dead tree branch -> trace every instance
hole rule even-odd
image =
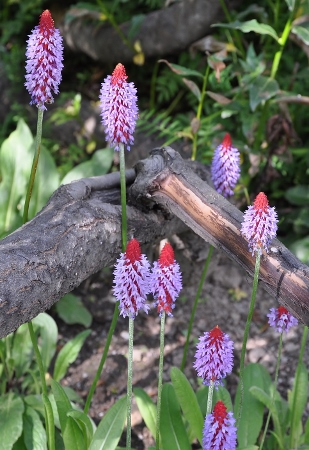
[[[0,242],[0,337],[3,337],[51,306],[65,294],[71,291],[89,276],[102,268],[113,264],[121,251],[121,214],[118,172],[104,176],[85,179],[60,187],[53,195],[46,206],[35,218]],[[129,238],[135,237],[143,244],[150,244],[157,240],[175,233],[180,233],[189,227],[216,247],[223,250],[240,264],[252,275],[254,268],[254,259],[249,252],[247,243],[240,235],[241,212],[213,190],[205,180],[207,176],[204,166],[184,160],[170,147],[154,150],[151,157],[139,162],[134,170],[127,171],[127,181],[130,193],[127,211]],[[273,245],[276,251],[262,256],[260,278],[267,290],[282,303],[298,318],[309,325],[309,268],[303,264],[278,241],[274,240]]]

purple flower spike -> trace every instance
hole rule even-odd
[[[291,327],[299,325],[298,324],[298,320],[293,316],[292,316],[286,308],[282,306],[281,306],[277,308],[272,308],[271,307],[270,312],[267,316],[269,318],[268,322],[271,327],[275,328],[276,331],[280,333],[285,332],[287,333]]]
[[[174,259],[174,253],[173,249],[169,243],[166,243],[161,252],[158,262],[154,262],[153,271],[151,278],[151,289],[156,301],[155,305],[157,306],[158,312],[161,316],[164,310],[169,316],[172,316],[172,310],[175,306],[175,302],[182,287],[182,278],[179,266]]]
[[[39,25],[34,28],[29,36],[27,43],[26,55],[27,59],[26,66],[26,81],[25,85],[31,96],[31,100],[30,104],[35,104],[40,110],[46,110],[45,103],[53,103],[52,91],[57,95],[59,91],[58,87],[61,81],[61,73],[63,66],[62,62],[63,58],[63,51],[62,38],[58,29],[55,29],[53,20],[49,10],[45,10],[41,15]]]
[[[244,214],[241,229],[241,233],[249,242],[249,249],[252,253],[253,256],[255,252],[261,252],[263,248],[267,252],[271,240],[276,237],[278,219],[277,218],[277,214],[274,207],[270,207],[268,201],[267,196],[262,192],[260,192],[255,199],[253,206],[251,204]]]
[[[235,420],[232,412],[227,412],[227,408],[221,400],[216,403],[213,413],[206,415],[203,432],[203,450],[236,450],[237,429],[235,426]]]
[[[222,332],[220,328],[217,326],[209,332],[205,332],[203,336],[200,337],[195,356],[196,361],[193,366],[197,370],[197,375],[203,379],[203,384],[208,385],[212,382],[217,389],[219,385],[223,385],[222,380],[228,374],[232,371],[233,365],[233,349],[234,345],[228,335]]]
[[[231,196],[235,193],[233,191],[240,176],[240,158],[238,149],[233,147],[230,135],[227,132],[222,142],[215,150],[212,162],[211,169],[212,180],[216,191],[226,197]]]
[[[100,103],[102,122],[105,128],[105,133],[110,144],[114,149],[119,151],[119,143],[126,144],[129,151],[134,142],[133,136],[135,129],[138,114],[136,89],[133,82],[129,83],[126,81],[127,77],[125,69],[122,64],[118,64],[114,70],[112,75],[107,76],[101,86],[100,97]]]
[[[150,287],[149,283],[150,279],[150,265],[145,255],[142,254],[139,242],[135,239],[132,239],[127,246],[126,252],[121,254],[115,266],[114,275],[114,286],[113,291],[115,296],[120,303],[119,305],[120,313],[123,317],[135,318],[139,310],[142,310],[148,314],[149,307],[146,303],[147,296],[150,292]]]

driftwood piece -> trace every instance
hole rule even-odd
[[[60,187],[53,195],[46,206],[35,218],[0,242],[0,337],[3,337],[51,306],[65,294],[77,287],[83,280],[103,267],[113,265],[121,250],[121,214],[119,188],[119,172],[104,176],[85,179]],[[136,237],[142,244],[149,244],[163,237],[184,231],[188,226],[216,247],[223,250],[252,274],[254,267],[254,259],[249,252],[247,243],[239,233],[242,213],[216,192],[202,179],[207,179],[207,173],[202,165],[183,160],[171,147],[153,150],[151,157],[139,162],[135,168],[127,171],[127,182],[129,187],[128,226],[128,238]],[[309,268],[303,264],[278,241],[273,240],[274,252],[262,256],[260,277],[266,288],[298,318],[309,326]]]
[[[155,162],[149,159],[139,162],[136,168],[138,175],[131,189],[132,198],[149,205],[160,205],[179,218],[204,239],[225,252],[236,261],[252,276],[254,272],[255,259],[248,250],[248,242],[239,234],[243,215],[239,210],[210,187],[207,183],[203,183],[199,177],[189,168],[179,154],[169,147],[152,150],[152,158]],[[266,290],[276,298],[296,317],[304,323],[309,326],[309,267],[302,263],[278,240],[274,238],[269,254],[263,252],[260,269],[259,278],[263,283]]]
[[[168,54],[177,53],[189,47],[192,43],[210,33],[212,24],[225,18],[218,0],[181,0],[173,3],[169,6],[145,15],[138,31],[133,38],[129,39],[130,31],[135,19],[120,25],[120,29],[123,34],[132,44],[132,48],[125,44],[117,32],[106,22],[102,23],[89,15],[81,15],[73,18],[73,11],[68,13],[69,18],[61,29],[66,46],[74,52],[83,52],[95,60],[115,64],[119,62],[125,63],[131,62],[134,55],[133,43],[138,40],[146,57],[162,57]],[[242,0],[228,0],[229,10],[240,4]]]

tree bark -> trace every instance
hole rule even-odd
[[[55,192],[45,207],[35,218],[0,242],[0,337],[4,337],[22,324],[49,308],[65,294],[71,291],[89,276],[102,268],[113,264],[121,251],[121,214],[119,184],[119,172],[104,176],[84,179],[61,187]],[[242,213],[214,190],[204,179],[208,179],[208,171],[200,164],[184,160],[170,147],[153,150],[151,157],[139,162],[135,168],[126,172],[129,191],[127,212],[128,218],[128,238],[136,237],[142,244],[150,244],[157,240],[175,233],[180,233],[189,227],[216,247],[223,250],[240,264],[252,275],[255,261],[248,250],[248,243],[240,234]],[[309,268],[288,251],[278,240],[273,240],[271,254],[262,253],[260,277],[266,289],[304,323],[309,325]]]

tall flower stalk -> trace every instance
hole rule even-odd
[[[27,42],[26,55],[27,60],[26,65],[26,79],[25,86],[31,96],[30,104],[34,104],[38,109],[37,129],[35,143],[35,148],[32,166],[26,196],[23,215],[23,221],[25,224],[28,220],[28,212],[38,164],[39,162],[42,132],[43,113],[46,108],[45,103],[53,103],[53,93],[57,94],[59,91],[59,86],[61,79],[63,52],[62,38],[58,29],[54,28],[54,22],[49,10],[45,10],[41,15],[39,25],[34,28],[31,33]],[[42,395],[44,406],[48,445],[50,450],[55,450],[55,439],[54,420],[52,408],[48,396],[45,376],[46,372],[40,352],[32,323],[28,321],[28,326],[29,332],[36,357],[39,369],[42,387]]]
[[[275,393],[277,388],[279,371],[281,360],[282,349],[283,335],[284,332],[287,333],[291,327],[298,325],[298,320],[290,314],[286,308],[281,306],[277,308],[271,308],[269,314],[267,314],[268,320],[269,325],[275,329],[280,335],[276,367],[275,372],[275,377],[273,389],[271,395],[271,404],[269,409],[267,418],[261,442],[258,450],[262,450],[266,436],[270,420],[272,407],[275,399]],[[281,438],[281,436],[278,437]]]
[[[123,65],[119,63],[115,68],[112,74],[107,76],[101,86],[100,95],[100,105],[102,121],[105,131],[107,140],[112,148],[119,152],[120,160],[121,207],[122,213],[121,229],[122,243],[122,252],[125,252],[127,245],[127,229],[126,196],[125,161],[124,146],[126,145],[128,151],[134,142],[134,133],[138,114],[136,89],[133,83],[128,83],[125,69]],[[106,360],[109,348],[118,318],[118,314],[119,300],[115,306],[113,317],[108,334],[103,354],[85,404],[84,413],[88,412],[95,389]],[[131,337],[128,342],[133,342],[133,324],[129,318],[129,333]],[[129,345],[129,352],[133,357],[133,347],[130,351],[130,343]]]
[[[243,338],[240,362],[240,390],[241,394],[240,398],[239,417],[236,419],[239,421],[241,416],[244,393],[243,375],[246,349],[249,332],[254,310],[257,290],[261,255],[263,250],[267,252],[271,241],[276,236],[278,219],[277,218],[277,214],[274,207],[270,207],[268,201],[267,196],[262,192],[260,192],[255,199],[254,204],[249,206],[247,210],[245,211],[241,228],[241,233],[248,241],[248,246],[253,256],[256,255],[253,285],[251,299]]]
[[[155,299],[155,305],[161,318],[160,331],[160,346],[159,369],[158,386],[157,407],[156,430],[156,450],[159,450],[160,432],[161,402],[163,371],[164,349],[164,338],[165,320],[166,314],[172,317],[172,312],[175,306],[175,302],[182,287],[182,278],[179,266],[174,257],[174,252],[172,246],[168,243],[166,243],[161,251],[158,262],[154,262],[150,283],[151,289]]]

